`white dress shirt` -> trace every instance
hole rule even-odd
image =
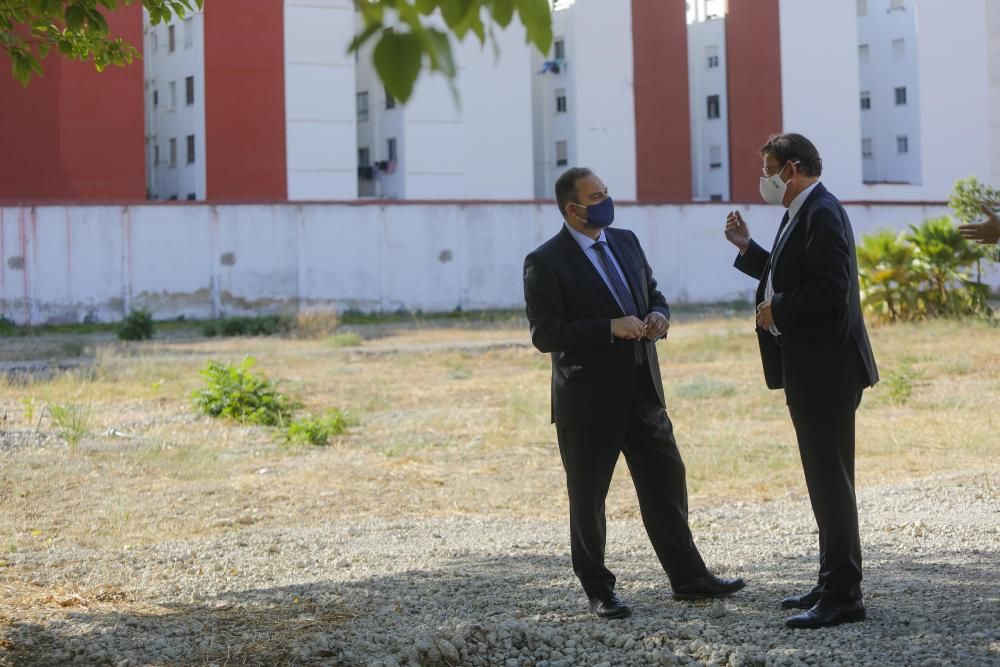
[[[801,192],[789,203],[788,212],[789,219],[775,243],[775,250],[779,246],[782,238],[789,232],[805,201],[819,182],[818,180]],[[772,299],[774,295],[774,291],[772,279],[773,267],[777,258],[773,255],[770,259],[764,296],[764,303],[770,305]],[[774,336],[779,336],[780,332],[773,322],[769,330]]]
[[[566,228],[577,242],[606,285],[609,291],[616,301],[624,314],[625,310],[605,270],[603,263],[597,250],[593,248],[594,243],[607,242],[605,233],[602,228],[599,236],[596,240],[572,228],[568,223],[564,223]],[[623,282],[627,287],[629,284],[609,245],[607,253]]]

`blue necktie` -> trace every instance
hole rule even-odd
[[[597,252],[611,285],[615,292],[626,316],[634,316],[639,317],[637,306],[630,290],[615,266],[608,252],[606,241],[597,241],[592,246]],[[642,364],[645,358],[644,347],[641,341],[635,341],[634,352],[636,365]]]

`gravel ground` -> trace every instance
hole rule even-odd
[[[610,521],[608,563],[619,576],[618,592],[635,607],[632,619],[602,622],[590,616],[570,568],[566,522],[526,522],[495,517],[416,522],[370,520],[272,529],[236,527],[224,536],[109,552],[74,550],[8,554],[0,576],[0,595],[22,585],[16,605],[0,596],[0,665],[288,664],[361,665],[601,665],[750,664],[1000,665],[1000,554],[1000,484],[995,474],[925,479],[902,486],[864,489],[860,498],[869,618],[866,622],[817,631],[790,631],[781,625],[787,613],[776,606],[781,596],[808,589],[816,572],[816,533],[805,497],[791,496],[767,502],[697,508],[691,513],[695,536],[709,565],[719,574],[746,576],[748,588],[722,603],[675,603],[638,520]],[[38,591],[33,607],[23,589]]]

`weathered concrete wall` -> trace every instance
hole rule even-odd
[[[561,223],[553,203],[434,202],[386,204],[365,202],[252,205],[163,204],[130,206],[68,206],[0,207],[0,314],[22,324],[118,320],[129,308],[148,307],[158,319],[280,312],[318,306],[388,312],[403,308],[428,311],[522,307],[521,266],[526,253],[558,231]],[[671,301],[705,302],[750,298],[754,282],[732,268],[734,252],[721,233],[728,204],[643,206],[618,204],[616,224],[638,233],[662,289]],[[882,228],[897,229],[946,212],[944,205],[848,205],[856,235]],[[769,246],[781,216],[774,206],[741,206],[755,236]],[[1000,274],[989,277],[996,288]]]

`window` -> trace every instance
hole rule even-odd
[[[397,161],[397,142],[395,138],[389,138],[387,141],[387,150],[388,154],[387,159],[390,161]]]
[[[706,51],[707,63],[708,68],[716,68],[719,66],[719,62],[718,47],[714,45],[706,47]]]
[[[386,105],[386,109],[392,109],[396,107],[396,101],[387,88],[385,88]]]
[[[719,202],[723,201],[723,198],[721,194],[711,194],[709,198],[711,202]]]
[[[157,108],[159,103],[158,98],[158,90],[154,89],[153,94],[153,108]]]
[[[357,121],[362,122],[367,121],[369,117],[368,91],[357,93],[356,99],[357,113]]]
[[[858,54],[859,64],[867,64],[869,61],[870,53],[869,44],[860,44],[858,48]]]
[[[168,85],[169,95],[169,108],[173,110],[176,106],[176,86],[175,82],[171,81]]]
[[[195,94],[194,85],[194,76],[190,76],[185,78],[186,100],[186,105],[190,106],[194,104],[194,98]]]
[[[175,40],[175,26],[171,24],[168,28],[168,52],[174,52],[176,43]]]
[[[160,162],[160,152],[159,145],[155,143],[154,148],[154,166],[157,166]]]
[[[191,201],[196,200],[196,194],[194,193],[188,193],[186,197],[186,199]]]
[[[370,158],[370,151],[368,147],[358,148],[358,168],[368,167],[371,161]]]
[[[908,136],[904,135],[898,135],[897,138],[897,154],[908,154]]]
[[[710,119],[718,119],[720,116],[719,95],[712,95],[707,97],[707,117]]]
[[[565,46],[563,38],[557,38],[554,42],[554,59],[561,60],[565,58]]]
[[[898,106],[907,105],[907,94],[906,87],[895,87],[895,104]]]
[[[184,21],[184,42],[185,48],[192,48],[194,43],[194,38],[193,31],[194,33],[193,18],[188,17]]]
[[[872,150],[872,140],[869,138],[862,138],[862,155],[864,159],[872,159],[873,155]]]
[[[894,60],[901,60],[905,58],[905,40],[901,38],[892,40],[892,55]]]
[[[860,108],[863,110],[869,110],[871,107],[870,91],[862,91],[860,98]]]
[[[565,113],[567,110],[566,89],[558,89],[555,91],[556,101],[556,113]]]
[[[868,5],[867,0],[857,0],[857,16],[868,16]]]
[[[151,52],[155,54],[158,49],[158,35],[154,28],[151,34]]]
[[[168,167],[173,168],[176,166],[177,154],[177,142],[176,138],[170,138],[169,141],[169,154]]]
[[[193,164],[195,161],[195,135],[187,135],[186,140],[186,164]]]
[[[890,0],[890,11],[895,10],[905,10],[904,0]]]
[[[721,168],[722,164],[721,146],[715,145],[709,147],[709,166],[713,169]]]
[[[556,166],[564,166],[568,165],[568,147],[567,142],[563,140],[564,141],[557,141],[555,145],[556,153]]]

